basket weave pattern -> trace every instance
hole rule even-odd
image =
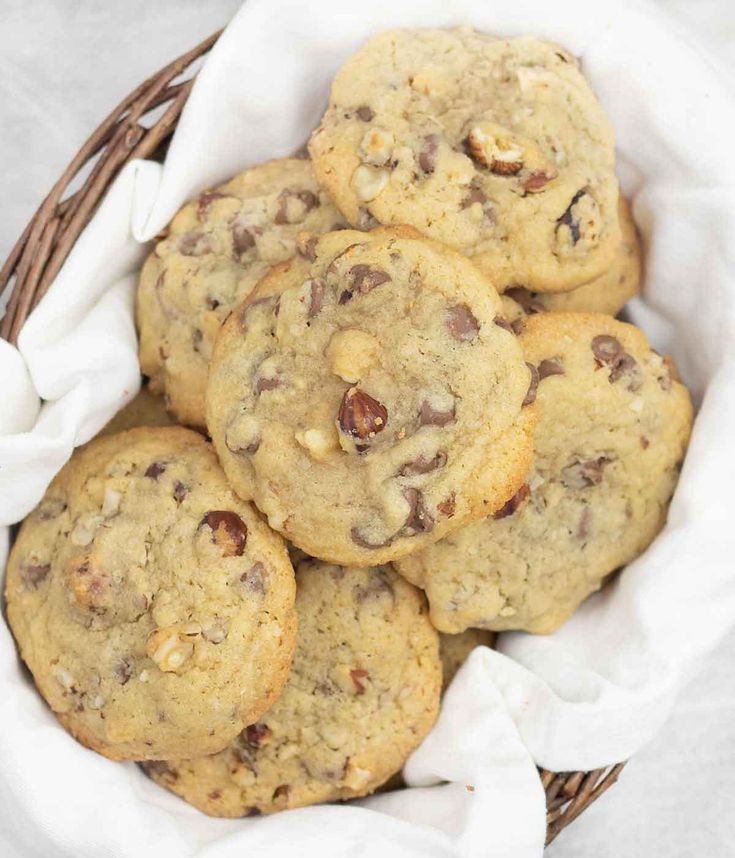
[[[7,298],[7,310],[0,323],[0,337],[14,344],[27,317],[41,299],[60,270],[75,242],[91,218],[102,198],[124,165],[134,158],[160,159],[175,128],[196,76],[195,64],[210,51],[219,36],[217,32],[142,83],[116,107],[86,141],[51,190],[12,249],[0,272],[0,300]],[[589,772],[555,773],[540,769],[540,777],[546,794],[547,808],[547,845],[616,781],[624,763],[612,767]]]

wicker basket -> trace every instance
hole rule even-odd
[[[123,166],[133,158],[161,160],[191,90],[200,60],[209,52],[219,36],[217,32],[142,83],[115,108],[83,145],[49,193],[14,246],[0,272],[0,301],[9,293],[6,313],[0,325],[0,337],[14,344],[27,317],[43,296],[61,268],[74,243],[94,213],[98,204]],[[624,763],[613,767],[589,772],[555,773],[540,769],[540,777],[546,793],[547,807],[547,845],[616,781]]]

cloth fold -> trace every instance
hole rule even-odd
[[[326,103],[330,80],[341,62],[373,33],[387,27],[469,25],[501,35],[532,34],[558,41],[576,53],[617,130],[620,177],[642,231],[646,250],[646,299],[634,301],[629,312],[661,351],[672,352],[701,409],[665,532],[609,587],[592,598],[556,633],[543,639],[518,633],[500,636],[498,652],[477,649],[454,679],[435,729],[407,763],[405,777],[412,788],[347,805],[308,808],[258,820],[211,820],[151,783],[131,764],[114,764],[77,745],[54,720],[19,665],[10,633],[0,625],[0,758],[0,847],[10,855],[207,856],[315,856],[540,856],[545,834],[544,795],[534,766],[563,770],[598,768],[629,757],[656,733],[697,662],[735,622],[735,535],[728,522],[729,488],[735,481],[735,241],[735,167],[726,130],[735,126],[732,88],[684,32],[645,0],[616,0],[593,10],[580,0],[557,0],[552,10],[541,0],[517,0],[512,5],[471,0],[321,0],[248,0],[215,47],[198,77],[163,166],[139,161],[126,166],[19,338],[18,349],[0,342],[3,406],[0,410],[0,526],[18,521],[33,507],[74,448],[90,439],[137,390],[139,378],[132,310],[136,274],[151,240],[187,198],[255,162],[293,152],[304,142]],[[0,528],[0,562],[7,552],[8,527]]]

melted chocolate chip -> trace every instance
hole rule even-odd
[[[564,486],[571,489],[582,489],[598,485],[602,482],[604,469],[612,460],[606,456],[600,456],[593,459],[575,461],[565,467],[561,473],[561,481]]]
[[[456,494],[453,492],[437,505],[437,509],[443,516],[451,518],[455,514],[456,508]]]
[[[369,678],[369,672],[364,669],[356,668],[350,670],[350,675],[356,690],[356,695],[361,695],[365,693],[366,687],[362,680]]]
[[[20,567],[20,576],[26,586],[31,589],[36,589],[45,581],[49,574],[50,570],[50,564],[31,561],[24,561]]]
[[[390,281],[391,279],[390,275],[382,269],[365,264],[358,264],[351,267],[348,273],[351,281],[352,293],[357,292],[361,294],[367,294],[378,286]]]
[[[527,362],[526,365],[528,367],[531,377],[528,389],[521,406],[527,406],[533,403],[536,398],[539,381],[539,373],[535,366]]]
[[[502,507],[493,514],[493,518],[499,520],[513,515],[528,497],[530,494],[530,488],[528,484],[524,484]]]
[[[257,233],[253,227],[249,227],[235,222],[231,231],[234,251],[240,257],[256,246],[256,237]]]
[[[391,536],[382,541],[376,542],[370,540],[363,535],[357,526],[352,526],[350,533],[352,541],[359,546],[368,549],[375,549],[385,547],[391,544],[395,536]]]
[[[434,426],[443,427],[455,421],[455,404],[449,410],[439,410],[432,407],[428,400],[424,400],[421,405],[419,416],[420,425],[425,426]]]
[[[161,474],[165,472],[167,465],[166,463],[155,461],[149,465],[145,472],[144,476],[157,481]]]
[[[404,465],[399,472],[399,476],[409,476],[425,474],[433,471],[445,466],[447,461],[447,456],[445,452],[439,451],[433,458],[428,459],[421,455],[411,462]]]
[[[209,191],[202,194],[199,198],[197,205],[197,213],[199,220],[204,220],[212,203],[219,199],[224,199],[226,195],[215,191]]]
[[[458,341],[463,342],[468,342],[474,340],[477,336],[479,332],[479,324],[476,318],[466,305],[455,305],[448,310],[445,323],[448,330],[452,337]]]
[[[569,205],[565,211],[557,221],[559,225],[565,225],[569,227],[572,244],[575,245],[579,240],[581,234],[579,222],[574,215],[573,209],[575,205],[586,193],[584,190],[579,190],[573,197]]]
[[[439,145],[439,135],[435,134],[429,134],[424,139],[423,146],[419,154],[418,159],[419,166],[423,172],[429,174],[433,173],[436,167]]]
[[[355,110],[356,114],[358,118],[362,121],[366,122],[370,122],[375,116],[374,111],[370,107],[366,105],[362,105]]]
[[[403,527],[408,531],[410,535],[429,532],[433,529],[434,521],[425,503],[422,493],[417,488],[405,488],[402,493],[409,505],[409,512]]]
[[[565,370],[560,358],[552,358],[550,359],[544,359],[539,363],[538,370],[539,381],[554,375],[565,375]]]
[[[267,571],[265,566],[262,562],[258,561],[248,570],[240,576],[240,580],[249,591],[263,595],[266,591]]]
[[[313,278],[310,282],[310,293],[308,313],[309,318],[315,317],[322,309],[326,286],[323,280]]]

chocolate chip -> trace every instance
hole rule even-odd
[[[236,222],[232,227],[231,232],[234,251],[240,257],[256,246],[256,232],[254,228],[246,226]]]
[[[41,520],[45,521],[54,519],[63,513],[67,508],[66,502],[60,498],[49,497],[42,500],[36,511],[37,517]]]
[[[199,198],[197,205],[197,213],[199,220],[204,220],[212,203],[219,199],[224,199],[226,195],[215,191],[209,191],[202,194]]]
[[[223,557],[240,556],[244,553],[248,531],[246,524],[236,513],[229,511],[216,510],[207,512],[201,520],[199,527],[208,527],[212,531],[211,538],[212,543],[219,547]]]
[[[177,479],[174,484],[173,496],[177,503],[182,503],[184,499],[185,499],[189,492],[189,487]]]
[[[271,730],[265,724],[257,723],[247,727],[242,731],[241,735],[244,741],[251,747],[255,749],[259,748],[271,735]]]
[[[133,671],[133,667],[130,661],[126,659],[122,659],[116,666],[114,672],[117,679],[121,685],[125,685],[131,678]]]
[[[629,377],[628,389],[632,390],[636,390],[640,388],[642,381],[639,376],[640,375],[637,361],[628,353],[623,353],[616,361],[612,367],[609,378],[610,383],[614,383],[624,377]]]
[[[364,669],[356,668],[350,670],[350,675],[356,690],[356,695],[361,695],[365,693],[366,687],[362,680],[368,678],[369,678],[369,672]]]
[[[445,466],[447,461],[447,456],[445,452],[439,451],[432,459],[428,459],[421,455],[411,462],[404,465],[399,472],[399,476],[409,476],[425,474]]]
[[[274,791],[272,799],[274,801],[282,800],[287,802],[291,790],[291,786],[287,784],[282,784],[277,787]]]
[[[599,335],[594,337],[591,343],[591,348],[594,356],[600,364],[613,364],[621,354],[625,353],[623,346],[617,338],[607,335]]]
[[[572,245],[575,245],[579,240],[581,233],[580,228],[580,224],[573,211],[575,204],[587,193],[583,190],[579,190],[573,197],[569,205],[565,211],[557,221],[557,225],[565,225],[569,227],[571,237]]]
[[[358,438],[362,440],[374,437],[378,433],[384,430],[388,421],[388,413],[386,408],[371,396],[355,387],[351,387],[343,395],[338,414],[338,423],[342,432],[354,438]]]
[[[600,456],[593,459],[575,461],[565,467],[561,473],[561,481],[564,486],[571,489],[582,489],[598,485],[602,482],[604,469],[612,460],[606,456]]]
[[[555,172],[549,173],[542,171],[532,171],[522,183],[523,190],[527,193],[536,193],[541,191],[545,188],[547,184],[555,178],[557,174]]]
[[[368,122],[372,121],[375,115],[373,110],[367,105],[363,105],[358,107],[356,111],[357,116],[361,121]]]
[[[473,340],[477,337],[479,330],[479,323],[475,317],[466,305],[456,305],[448,309],[445,322],[447,328],[452,337],[461,342],[468,342]]]
[[[450,518],[455,514],[456,508],[456,494],[453,492],[437,505],[437,510],[443,515]]]
[[[286,189],[278,195],[278,208],[274,220],[275,224],[280,225],[295,223],[302,221],[308,212],[319,206],[319,197],[314,193],[307,190],[296,192]],[[302,205],[295,208],[293,202],[297,201]]]
[[[554,375],[565,375],[565,370],[560,358],[556,358],[544,359],[539,363],[538,370],[539,381]]]
[[[378,286],[390,281],[391,279],[390,275],[382,269],[365,264],[357,264],[350,268],[348,274],[350,278],[353,293],[356,291],[361,294],[367,294]]]
[[[162,473],[166,471],[167,463],[156,461],[149,465],[145,472],[144,476],[157,481]]]
[[[178,246],[179,253],[185,256],[196,257],[206,255],[212,253],[214,249],[213,242],[209,235],[199,232],[188,232],[179,239]]]
[[[310,282],[310,295],[308,313],[309,318],[315,317],[322,309],[326,285],[323,280],[313,278]]]
[[[31,561],[24,561],[20,567],[20,576],[26,586],[31,589],[36,589],[45,581],[49,574],[50,570],[50,564]]]
[[[591,509],[587,506],[585,506],[581,514],[577,530],[577,537],[582,541],[586,541],[590,533],[592,517]]]
[[[318,236],[305,233],[300,233],[297,239],[297,253],[303,258],[309,261],[314,261],[316,258],[316,249],[318,242]]]
[[[177,781],[179,777],[178,771],[170,766],[169,762],[163,761],[148,761],[140,764],[144,771],[148,774],[155,774],[166,781],[173,782]]]
[[[436,165],[440,139],[438,134],[429,134],[424,139],[423,146],[418,157],[418,162],[421,169],[424,173],[430,174],[434,172]]]
[[[276,389],[282,386],[282,380],[276,376],[271,378],[259,377],[256,382],[256,391],[259,393]]]
[[[409,512],[403,527],[412,535],[418,533],[424,533],[429,532],[433,529],[434,521],[427,508],[422,494],[417,488],[405,488],[402,493],[409,505]]]
[[[609,381],[612,385],[624,377],[628,377],[628,389],[634,391],[640,388],[642,381],[640,369],[637,362],[633,356],[627,353],[618,339],[608,335],[597,335],[591,342],[591,349],[598,367],[603,365],[610,366]]]
[[[419,416],[420,425],[425,426],[434,426],[443,427],[455,421],[455,405],[453,404],[451,408],[446,410],[441,410],[433,408],[428,400],[424,400],[421,405]]]
[[[649,439],[645,436],[641,436],[640,439],[640,445],[643,450],[645,450],[649,447],[650,443]]]
[[[528,389],[521,406],[527,406],[533,403],[536,398],[539,381],[539,373],[535,366],[527,362],[526,365],[528,367],[531,377]]]
[[[527,498],[530,494],[530,488],[528,484],[524,484],[502,507],[493,514],[493,518],[499,520],[513,515]]]
[[[240,580],[249,591],[263,595],[266,591],[267,571],[265,566],[262,562],[258,561],[248,570],[240,576]]]
[[[469,193],[463,198],[461,206],[464,210],[476,203],[483,205],[487,202],[487,195],[478,187],[471,187]]]

